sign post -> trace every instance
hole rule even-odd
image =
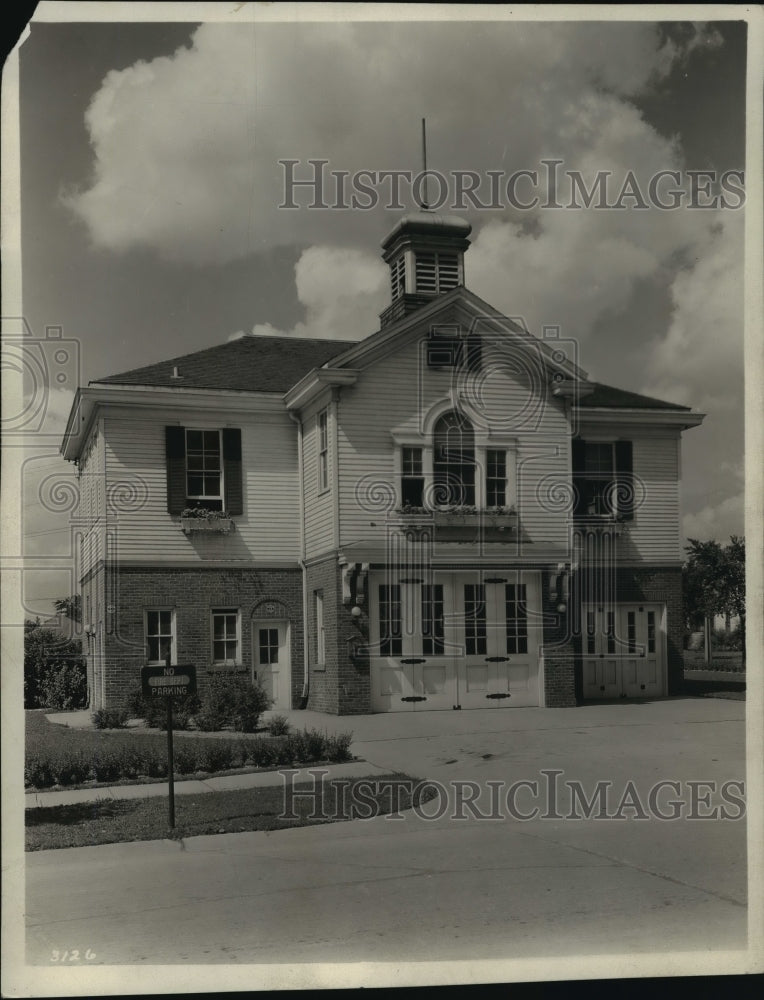
[[[171,830],[175,828],[174,777],[173,742],[173,718],[172,711],[174,698],[181,698],[197,692],[196,665],[170,666],[169,654],[164,667],[149,666],[141,668],[142,692],[145,698],[152,699],[164,696],[166,704],[169,810],[169,824]]]

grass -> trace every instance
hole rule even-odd
[[[434,794],[434,789],[427,788],[417,797],[416,780],[401,774],[386,774],[372,777],[324,781],[321,786],[321,804],[317,809],[314,796],[296,797],[285,806],[285,790],[281,786],[175,796],[176,827],[172,832],[168,826],[168,805],[166,796],[139,799],[102,801],[59,806],[26,809],[26,850],[31,851],[135,841],[151,840],[248,831],[271,831],[379,815],[424,802]],[[313,791],[312,783],[294,785],[296,791],[302,788]],[[279,818],[285,812],[293,814],[291,818]]]

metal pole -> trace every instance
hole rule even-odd
[[[173,731],[172,698],[168,696],[166,700],[167,708],[167,743],[168,765],[169,803],[169,825],[170,829],[174,829],[175,825],[174,780],[173,745]]]
[[[424,193],[422,209],[427,210],[429,206],[427,168],[426,143],[426,122],[425,118],[422,118],[422,147],[423,169],[423,179]]]

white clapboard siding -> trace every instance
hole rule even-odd
[[[296,430],[286,413],[219,419],[205,416],[204,427],[233,426],[241,427],[244,513],[234,519],[235,528],[229,535],[183,535],[178,519],[167,512],[165,449],[165,425],[170,419],[127,419],[121,416],[105,418],[106,460],[109,496],[109,532],[115,535],[119,560],[186,561],[199,564],[210,560],[276,562],[298,560],[300,552],[299,507]],[[179,424],[199,426],[199,416],[191,412],[172,415]]]
[[[332,408],[328,409],[328,444],[329,490],[320,491],[319,476],[317,414],[312,412],[305,416],[303,422],[303,477],[305,520],[305,537],[306,559],[330,550],[334,544],[334,506],[335,502],[333,473],[335,459],[333,441],[335,432]]]
[[[647,561],[674,561],[681,558],[679,520],[678,446],[676,437],[639,437],[635,434],[633,441],[633,470],[637,485],[636,491],[637,503],[633,521],[628,524],[628,533],[618,547],[622,558],[635,558]],[[626,436],[626,431],[622,429],[619,436]]]
[[[399,434],[418,433],[424,416],[433,405],[449,397],[454,375],[450,370],[433,370],[421,363],[422,346],[414,341],[364,370],[354,386],[343,389],[339,404],[340,516],[341,543],[360,541],[384,541],[386,512],[395,506],[395,479],[393,431]],[[555,483],[570,481],[569,432],[562,402],[548,395],[547,381],[539,379],[533,384],[513,366],[511,350],[504,351],[497,363],[489,348],[485,348],[480,379],[485,422],[494,429],[500,422],[502,435],[518,440],[518,480],[517,510],[523,529],[533,542],[564,547],[567,541],[566,518],[545,493]],[[542,403],[536,409],[532,401],[540,397]]]
[[[72,526],[78,538],[79,552],[79,574],[80,578],[94,568],[103,557],[106,504],[106,489],[104,467],[104,441],[100,428],[96,425],[83,451],[79,465],[78,486],[78,503],[72,521]]]

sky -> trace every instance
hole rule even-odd
[[[420,118],[427,118],[429,167],[442,171],[539,170],[543,159],[555,158],[590,180],[602,169],[621,179],[630,170],[644,191],[657,170],[678,170],[686,188],[688,172],[744,170],[746,27],[743,23],[461,21],[456,23],[33,23],[20,51],[21,208],[24,317],[38,339],[52,326],[77,347],[79,368],[51,390],[45,430],[62,433],[75,384],[249,335],[275,333],[357,340],[374,332],[390,291],[378,244],[403,213],[380,204],[372,210],[284,210],[282,159],[298,160],[304,177],[308,158],[326,158],[329,170],[420,170]],[[743,214],[739,208],[661,210],[627,204],[623,210],[498,208],[463,212],[474,228],[465,260],[466,286],[507,315],[521,317],[532,333],[552,324],[577,343],[579,363],[594,379],[687,405],[708,414],[702,426],[683,435],[683,536],[725,539],[743,532]],[[25,476],[24,553],[54,560],[70,543],[64,513],[42,498],[40,480],[73,476],[52,447],[38,451]],[[45,613],[66,582],[38,572],[24,581],[28,613]]]

